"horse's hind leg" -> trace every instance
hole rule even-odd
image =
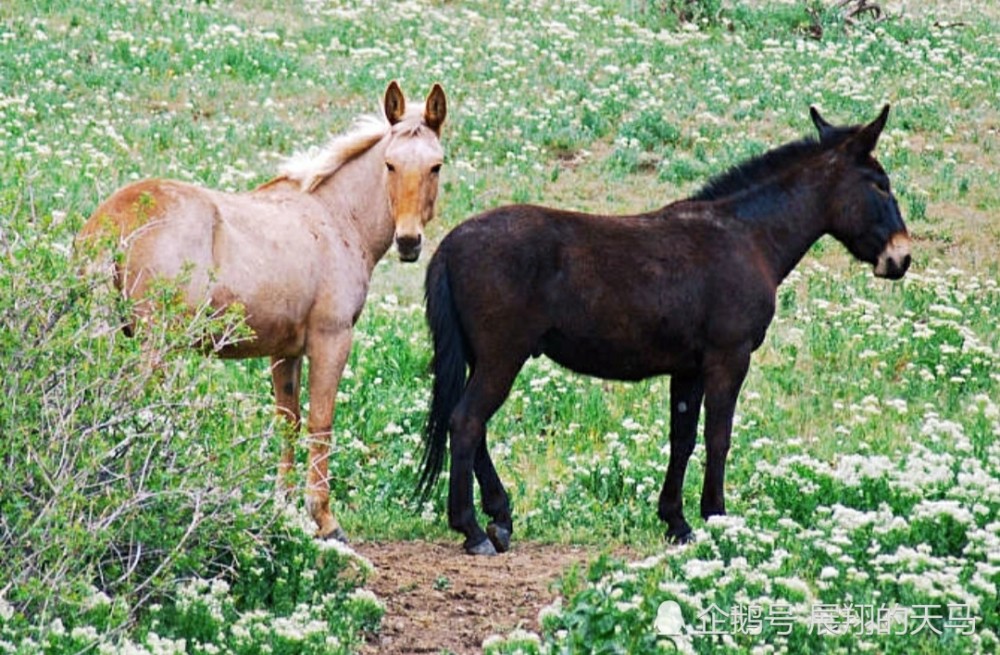
[[[283,358],[271,357],[271,369],[277,416],[286,423],[282,448],[282,453],[278,471],[278,491],[288,493],[295,487],[290,475],[294,465],[295,444],[299,434],[301,423],[300,400],[301,367],[302,357]]]
[[[490,541],[499,553],[506,552],[509,548],[513,528],[508,496],[498,475],[489,454],[487,446],[487,439],[485,434],[476,453],[474,464],[474,472],[480,487],[482,507],[485,513],[494,520],[487,526],[487,534]]]
[[[449,526],[465,535],[464,549],[470,554],[495,555],[497,549],[477,522],[474,509],[472,480],[476,459],[484,443],[487,422],[505,400],[524,359],[495,365],[482,361],[478,362],[461,400],[452,415],[450,422],[450,440],[451,462],[448,504]],[[486,497],[493,509],[499,509],[497,489],[503,490],[491,462],[487,467],[488,453],[483,449],[487,461],[481,460],[480,471],[491,487]]]
[[[676,375],[671,378],[670,391],[670,454],[667,472],[659,498],[658,515],[668,525],[667,538],[681,542],[689,541],[692,529],[683,516],[683,482],[688,462],[696,443],[698,421],[703,397],[704,387],[703,379],[700,375],[687,377]]]

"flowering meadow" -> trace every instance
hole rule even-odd
[[[615,0],[199,2],[10,0],[0,7],[0,464],[0,653],[348,653],[379,630],[384,604],[364,587],[371,565],[342,547],[312,541],[299,494],[286,504],[273,493],[281,436],[273,414],[267,361],[223,362],[190,354],[185,346],[205,333],[240,336],[239,317],[190,317],[165,306],[162,324],[140,343],[119,333],[121,304],[73,260],[72,237],[103,197],[130,180],[168,176],[228,190],[247,190],[270,179],[282,158],[322,143],[377,107],[388,82],[396,78],[414,103],[437,81],[449,95],[438,218],[430,227],[431,245],[467,216],[506,202],[535,202],[582,210],[622,213],[648,210],[684,196],[736,162],[812,132],[809,105],[837,124],[870,121],[887,101],[893,108],[876,154],[888,173],[914,240],[914,264],[901,282],[878,281],[831,239],[820,241],[779,290],[778,313],[741,392],[727,471],[728,517],[697,518],[704,449],[699,442],[688,471],[684,502],[697,539],[684,547],[665,543],[655,504],[668,462],[668,379],[625,384],[578,377],[541,358],[528,363],[490,429],[491,453],[513,498],[516,543],[529,540],[588,544],[596,559],[561,576],[558,600],[539,616],[540,630],[492,635],[482,645],[488,653],[805,652],[1000,653],[1000,17],[993,2],[885,2],[881,21],[866,13],[850,19],[831,2],[646,1]],[[412,501],[430,385],[421,285],[421,264],[380,263],[339,396],[330,468],[335,510],[352,538],[460,541],[446,529],[444,490],[419,508]]]

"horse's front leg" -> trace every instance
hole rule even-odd
[[[668,539],[680,542],[687,542],[690,538],[692,531],[683,514],[683,483],[688,462],[696,443],[698,421],[704,392],[704,382],[701,375],[689,376],[675,375],[671,377],[670,390],[670,456],[664,483],[659,497],[658,512],[659,518],[666,523],[668,527],[666,535]]]
[[[287,424],[283,436],[282,453],[278,471],[278,487],[280,492],[289,493],[294,487],[290,475],[294,465],[295,444],[299,434],[301,424],[300,401],[301,371],[302,357],[283,358],[279,357],[271,357],[271,369],[277,416]]]
[[[725,515],[724,486],[726,460],[730,446],[733,419],[738,395],[749,366],[751,348],[742,348],[733,350],[707,353],[705,359],[705,436],[707,459],[701,502],[701,515],[706,520],[712,515]]]
[[[309,455],[306,494],[306,506],[317,526],[316,536],[323,539],[330,538],[346,541],[346,536],[330,510],[328,462],[336,396],[340,380],[349,355],[353,331],[348,327],[338,332],[313,336],[308,345],[310,398],[310,408],[308,420],[309,442]]]

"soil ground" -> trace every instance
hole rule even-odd
[[[370,560],[376,568],[367,585],[386,606],[381,632],[373,637],[362,652],[366,654],[452,653],[458,655],[480,653],[483,640],[493,634],[506,634],[517,627],[538,632],[538,610],[554,601],[558,594],[552,583],[574,564],[583,565],[597,554],[592,547],[515,542],[510,552],[494,557],[473,557],[465,554],[458,542],[440,543],[415,541],[389,543],[370,542],[353,545],[356,551]]]

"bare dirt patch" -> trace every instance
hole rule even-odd
[[[458,655],[480,653],[483,640],[492,634],[505,634],[516,628],[538,631],[538,611],[553,601],[559,593],[552,586],[559,576],[575,564],[584,564],[597,554],[591,547],[516,542],[510,552],[496,557],[473,557],[465,554],[458,543],[413,542],[359,543],[354,548],[377,567],[367,586],[386,604],[381,633],[375,636],[362,652],[370,654],[451,653]]]

